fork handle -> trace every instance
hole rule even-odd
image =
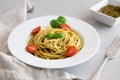
[[[90,79],[93,80],[98,80],[104,67],[104,66],[109,59],[110,58],[105,58],[105,59],[102,64],[99,68],[95,73],[95,75]]]

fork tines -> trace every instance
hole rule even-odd
[[[112,54],[112,56],[115,56],[119,50],[120,48],[120,37],[118,36],[116,36],[113,41],[109,49],[109,54]]]

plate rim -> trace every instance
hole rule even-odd
[[[92,28],[94,27],[92,26],[86,22],[80,19],[72,17],[66,16],[63,17],[74,19],[76,19],[76,20],[81,22],[89,26],[91,30],[93,30],[96,35],[97,39],[98,37],[98,42],[96,50],[91,54],[93,55],[91,55],[85,59],[80,62],[79,60],[76,64],[72,65],[60,66],[61,67],[56,66],[58,67],[54,66],[47,66],[49,65],[45,66],[41,66],[34,64],[32,64],[28,62],[26,62],[20,59],[20,57],[15,55],[14,51],[11,51],[11,46],[10,48],[11,45],[9,43],[10,43],[10,39],[11,37],[10,36],[12,36],[14,31],[22,24],[24,24],[28,22],[36,20],[41,18],[48,17],[57,17],[60,15],[49,15],[47,16],[43,16],[34,18],[26,21],[22,23],[16,27],[12,30],[8,38],[8,47],[10,52],[11,52],[11,54],[19,60],[22,61],[22,62],[35,67],[42,68],[49,68],[53,69],[60,68],[65,68],[74,66],[82,63],[88,60],[93,56],[95,55],[95,54],[98,50],[100,46],[100,37],[98,33],[95,29],[96,28]],[[56,61],[58,60],[54,60],[54,62]],[[64,58],[63,62],[65,60]],[[51,59],[50,61],[52,61]]]

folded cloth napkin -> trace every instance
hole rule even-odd
[[[9,34],[17,25],[26,20],[27,16],[27,11],[31,11],[33,8],[33,4],[32,6],[31,2],[26,0],[24,4],[16,8],[5,13],[1,15],[0,16],[0,80],[80,80],[82,79],[78,79],[74,76],[66,72],[60,71],[59,70],[47,69],[37,68],[29,66],[21,62],[11,55],[7,47],[7,39],[9,35]]]

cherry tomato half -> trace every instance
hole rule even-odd
[[[27,45],[26,48],[27,51],[31,53],[34,53],[36,50],[36,46],[34,45]]]
[[[37,34],[41,29],[41,26],[37,26],[39,27],[34,28],[31,33],[33,34]]]
[[[70,27],[68,24],[62,23],[61,25],[60,23],[60,28],[63,29],[68,29],[69,31]]]
[[[78,50],[77,49],[75,46],[71,46],[67,48],[66,52],[66,56],[70,57],[76,54]]]

